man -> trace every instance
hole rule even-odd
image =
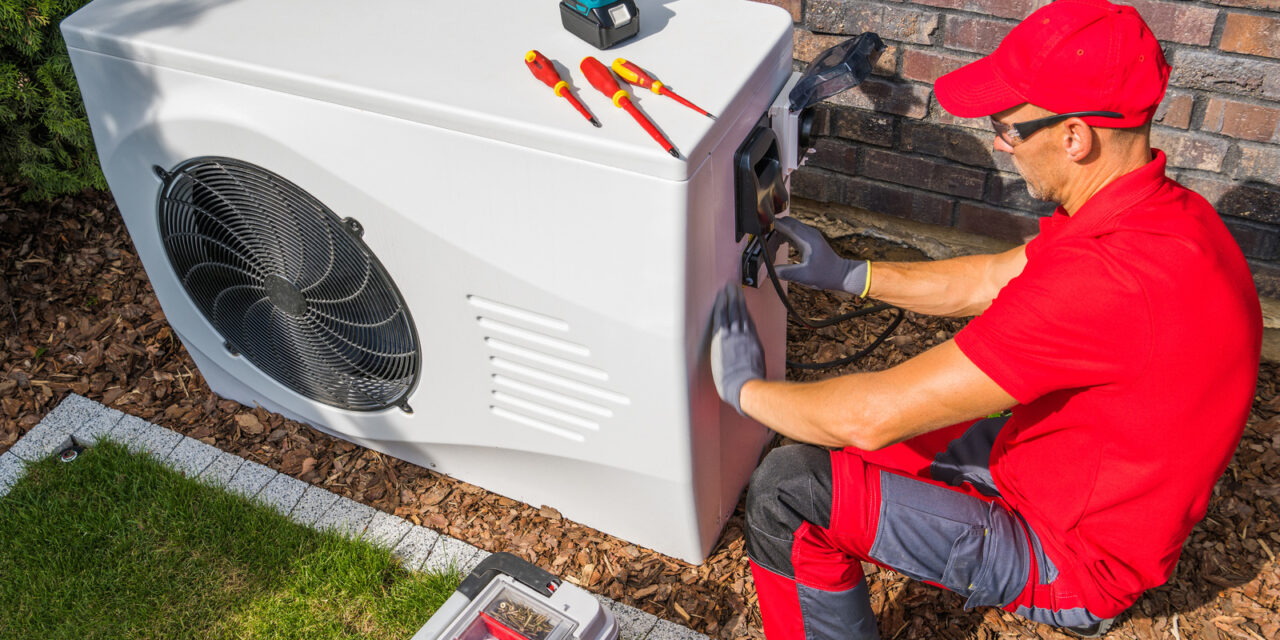
[[[781,447],[766,457],[752,479],[747,502],[747,546],[768,638],[879,638],[859,561],[870,562],[960,593],[968,606],[994,606],[1083,635],[1099,634],[1146,590],[1167,581],[1193,525],[1204,516],[1212,488],[1239,442],[1253,396],[1261,339],[1260,308],[1247,264],[1211,204],[1165,177],[1165,154],[1148,146],[1149,123],[1165,91],[1169,70],[1155,37],[1134,9],[1100,0],[1059,0],[1036,11],[1011,31],[994,53],[937,80],[935,91],[941,106],[960,117],[991,117],[996,151],[1009,154],[1034,196],[1060,204],[1032,241],[1004,253],[921,263],[873,263],[837,257],[817,231],[791,219],[776,224],[800,252],[801,262],[778,269],[789,281],[871,297],[920,313],[977,317],[951,340],[887,371],[847,375],[812,383],[766,381],[757,337],[738,288],[727,288],[715,306],[711,360],[718,391],[735,409],[806,445]]]

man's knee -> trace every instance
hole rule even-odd
[[[795,531],[804,521],[826,529],[831,524],[832,472],[829,452],[819,447],[808,445],[790,445],[777,448],[768,454],[752,475],[746,505],[748,555],[759,564],[791,576],[790,549]]]

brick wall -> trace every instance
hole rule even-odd
[[[1036,217],[1052,211],[1052,206],[1030,198],[1005,154],[992,152],[993,135],[984,119],[956,119],[941,109],[931,91],[937,77],[990,52],[1016,23],[1047,0],[758,0],[783,7],[794,17],[797,70],[827,47],[867,30],[877,32],[888,45],[873,74],[862,86],[820,105],[815,126],[817,151],[794,177],[793,190],[797,196],[847,205],[1019,242],[1037,229]],[[1152,144],[1168,153],[1170,175],[1214,203],[1252,264],[1260,293],[1280,298],[1280,0],[1126,0],[1138,9],[1160,40],[1173,69],[1169,90],[1155,117]]]

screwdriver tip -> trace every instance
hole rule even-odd
[[[709,113],[705,114],[705,115],[712,120],[716,120],[716,116],[713,115]]]
[[[595,118],[593,116],[590,120],[590,121],[593,126],[597,128],[601,128],[602,124]]]

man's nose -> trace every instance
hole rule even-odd
[[[1006,142],[1002,136],[996,135],[993,141],[993,149],[1000,152],[1011,153],[1013,152],[1013,148]]]

